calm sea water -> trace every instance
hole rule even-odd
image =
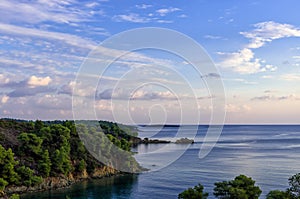
[[[136,175],[127,175],[82,182],[74,185],[66,189],[31,194],[21,197],[25,199],[32,198],[39,198],[63,199],[67,198],[78,199],[86,199],[131,198],[135,199],[146,198],[177,198],[178,194],[188,187],[192,187],[200,183],[205,187],[205,191],[210,193],[210,198],[214,198],[213,193],[214,182],[232,179],[239,174],[244,174],[252,177],[263,191],[261,198],[265,198],[265,196],[270,190],[277,189],[285,190],[288,186],[288,178],[296,173],[300,172],[300,126],[276,125],[261,126],[247,125],[229,125],[224,127],[223,131],[218,142],[213,149],[205,158],[199,159],[198,155],[207,127],[208,126],[199,126],[196,137],[192,136],[194,127],[185,126],[185,137],[194,138],[196,142],[190,145],[170,144],[168,148],[163,144],[156,144],[140,145],[134,150],[140,153],[136,157],[143,166],[156,171],[144,173]],[[178,129],[176,126],[167,126],[162,128],[155,126],[141,126],[139,134],[142,137],[147,137],[158,138],[168,140],[177,140],[175,136]],[[171,164],[165,167],[166,160],[174,158]],[[176,157],[182,152],[182,156]]]

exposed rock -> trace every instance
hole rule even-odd
[[[76,175],[78,176],[74,176],[70,173],[67,177],[63,175],[57,176],[59,177],[52,177],[44,178],[41,184],[32,187],[20,186],[9,186],[5,188],[5,193],[3,193],[2,197],[0,193],[0,199],[5,198],[7,198],[6,195],[10,195],[15,193],[18,194],[26,193],[31,192],[43,191],[53,189],[65,188],[76,182],[86,179],[93,178],[101,178],[114,175],[120,173],[120,172],[112,168],[105,166],[104,166],[100,168],[96,168],[92,174],[88,175],[87,171],[85,170],[80,174]]]
[[[195,142],[193,141],[195,140],[186,138],[182,138],[175,141],[176,144],[191,144]]]
[[[90,176],[93,178],[100,178],[109,176],[114,175],[120,173],[120,172],[110,167],[104,166],[101,168],[95,169],[92,175]]]
[[[164,140],[155,139],[153,140],[146,138],[144,138],[141,143],[145,144],[154,143],[152,144],[165,143],[170,143],[170,141]]]

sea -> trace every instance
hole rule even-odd
[[[149,170],[139,174],[129,174],[104,178],[95,180],[88,180],[74,184],[68,188],[29,194],[21,195],[22,199],[40,199],[44,198],[53,199],[64,199],[68,198],[77,199],[151,199],[160,199],[177,198],[179,193],[188,188],[193,187],[200,182],[204,187],[204,191],[209,193],[209,198],[215,198],[213,194],[214,182],[228,181],[241,174],[251,177],[262,190],[261,198],[265,198],[268,192],[275,189],[284,190],[288,187],[288,178],[300,172],[300,125],[225,125],[216,143],[205,143],[213,141],[205,139],[208,133],[209,126],[204,125],[196,126],[186,126],[166,125],[164,126],[138,126],[139,136],[143,138],[157,139],[175,141],[180,138],[185,137],[196,141],[192,144],[142,144],[132,149],[136,153],[135,157],[142,166]],[[204,157],[198,155],[202,147],[202,150],[209,149],[209,151]],[[204,148],[201,146],[208,146],[208,148]],[[181,133],[177,133],[180,129]]]

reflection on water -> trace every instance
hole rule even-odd
[[[125,174],[127,175],[116,176],[99,179],[91,180],[87,180],[74,184],[68,188],[65,189],[53,190],[45,192],[28,194],[20,196],[23,199],[50,199],[48,198],[57,199],[64,199],[68,198],[75,199],[97,199],[126,198],[130,198],[131,193],[133,188],[137,182],[138,176],[135,174]]]

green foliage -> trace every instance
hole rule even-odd
[[[39,155],[41,151],[41,147],[43,140],[35,134],[31,133],[21,133],[18,137],[18,139],[20,143],[19,149],[19,153],[24,156],[34,156],[34,157]]]
[[[17,194],[13,194],[8,198],[11,199],[20,199],[20,196]]]
[[[7,119],[0,119],[0,125],[1,129],[0,136],[0,190],[10,185],[20,185],[33,186],[42,182],[42,177],[66,175],[74,171],[79,173],[72,173],[76,175],[86,169],[88,173],[93,173],[96,168],[103,167],[102,163],[97,161],[87,150],[78,135],[78,129],[91,139],[96,141],[92,143],[97,150],[101,152],[103,149],[107,150],[105,158],[109,159],[114,155],[110,150],[114,144],[125,151],[130,151],[131,147],[130,136],[120,129],[117,124],[108,122],[102,122],[108,126],[105,133],[101,132],[99,123],[95,121],[88,121],[82,124],[77,125],[72,121],[54,121],[46,122],[38,120],[34,121],[15,120]],[[139,166],[131,154],[123,161],[127,164]],[[107,135],[113,140],[107,144],[102,141]],[[13,136],[12,139],[7,139],[8,135]],[[112,157],[116,159],[119,157]]]
[[[55,150],[54,155],[52,161],[52,167],[53,175],[57,174],[62,173],[65,175],[66,175],[72,170],[72,166],[70,160],[70,158],[68,154],[63,147],[60,150],[58,149]]]
[[[289,194],[285,191],[277,190],[273,190],[271,191],[267,194],[267,195],[266,199],[289,199],[291,198]]]
[[[2,145],[0,145],[0,177],[6,181],[11,184],[16,183],[16,185],[19,181],[19,177],[17,173],[15,171],[15,166],[18,165],[18,160],[17,162],[14,158],[14,154],[10,148],[7,150],[4,149]]]
[[[255,186],[255,181],[251,179],[251,178],[244,175],[240,175],[236,177],[234,178],[236,179],[229,181],[217,182],[215,183],[214,194],[217,198],[224,199],[237,199],[235,198],[244,199],[258,199],[261,193],[262,192],[258,186]]]
[[[203,194],[203,191],[204,187],[200,184],[198,184],[198,186],[193,187],[195,188],[189,188],[178,195],[178,199],[206,199],[208,197],[208,193],[204,192]]]
[[[41,120],[36,120],[34,124],[34,129],[37,134],[42,128],[43,128],[44,124]]]
[[[34,171],[28,167],[24,166],[22,166],[18,168],[17,171],[20,176],[22,180],[22,184],[28,187],[30,186],[34,186],[40,184],[42,182],[42,178],[39,176],[34,175]]]
[[[2,178],[0,178],[0,191],[3,191],[8,184],[8,182]]]
[[[287,191],[291,196],[292,198],[296,198],[299,199],[300,197],[300,173],[298,173],[289,178],[289,186],[290,186]]]
[[[51,161],[50,159],[48,150],[45,150],[42,155],[42,159],[40,160],[39,161],[38,166],[38,170],[40,174],[44,177],[48,177],[51,171]]]
[[[86,170],[86,164],[85,160],[82,159],[78,164],[77,167],[77,171],[79,172],[83,172],[84,170],[85,168]]]

